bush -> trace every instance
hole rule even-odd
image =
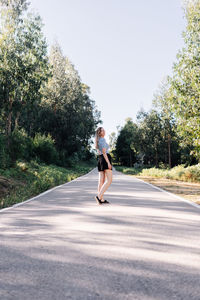
[[[33,146],[34,155],[39,158],[42,162],[44,162],[48,164],[52,163],[56,164],[59,160],[59,156],[57,151],[54,145],[54,141],[49,133],[48,134],[47,136],[40,134],[42,133],[37,133],[34,138],[33,141]]]
[[[198,165],[191,166],[186,168],[186,169],[184,174],[182,174],[182,178],[185,180],[195,182],[200,182],[200,164],[196,164]]]
[[[74,152],[76,153],[73,153],[70,157],[66,158],[65,165],[66,163],[67,167],[73,168],[73,167],[77,166],[78,163],[80,159],[79,160],[79,156],[78,153]]]
[[[183,164],[174,167],[170,169],[162,169],[154,167],[148,169],[146,168],[142,169],[130,168],[121,166],[117,166],[116,169],[126,174],[128,174],[146,176],[161,178],[165,178],[169,179],[180,180],[190,182],[200,182],[200,162],[199,164],[187,167]]]
[[[57,165],[62,167],[66,167],[68,166],[66,162],[66,158],[68,154],[67,150],[65,149],[63,149],[59,151],[59,159]]]
[[[168,178],[179,180],[181,179],[183,174],[184,174],[186,169],[184,164],[183,164],[176,166],[171,169],[170,172],[170,177]]]
[[[166,170],[161,169],[154,167],[153,168],[145,169],[143,169],[140,175],[147,176],[162,177],[166,177],[164,176],[168,175]]]
[[[141,163],[136,162],[133,164],[134,168],[142,168],[143,164]]]
[[[16,162],[17,159],[23,159],[29,161],[33,155],[33,145],[31,137],[29,137],[24,129],[23,128],[21,129],[16,129],[11,133],[10,140],[10,145],[9,154],[11,159],[13,163]]]
[[[166,164],[162,162],[160,162],[159,165],[159,169],[169,169],[169,168],[168,164]]]

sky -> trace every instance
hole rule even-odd
[[[81,81],[89,86],[91,91],[90,98],[95,101],[97,109],[101,112],[101,118],[103,123],[98,126],[103,126],[106,132],[106,139],[113,132],[117,132],[117,126],[124,126],[126,118],[131,117],[135,123],[137,112],[142,108],[146,111],[151,110],[153,97],[163,79],[168,75],[172,75],[172,67],[179,49],[184,46],[182,33],[185,29],[186,23],[182,6],[182,0],[56,0],[30,0],[32,9],[40,14],[44,24],[43,31],[48,43],[49,47],[56,41],[60,44],[64,54],[69,58],[80,75]]]

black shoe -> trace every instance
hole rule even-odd
[[[95,198],[98,204],[101,205],[102,203],[102,202],[97,195],[96,197],[95,195]]]
[[[111,203],[106,200],[102,201],[101,201],[103,205],[104,203],[107,204]]]

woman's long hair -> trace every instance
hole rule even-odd
[[[98,127],[96,131],[95,138],[95,148],[98,149],[98,142],[100,137],[101,131],[101,129],[104,127]]]

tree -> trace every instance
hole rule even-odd
[[[154,92],[153,104],[158,110],[159,115],[161,120],[162,132],[162,136],[167,144],[168,155],[168,163],[170,169],[172,166],[172,153],[171,146],[174,138],[175,140],[176,138],[176,120],[174,114],[171,109],[170,98],[171,98],[169,81],[166,77],[160,85],[158,90],[155,94]]]
[[[109,136],[109,145],[112,152],[115,148],[116,146],[117,137],[115,132],[112,132]]]
[[[49,60],[50,62],[52,72],[52,76],[44,86],[43,89],[43,98],[41,104],[38,108],[38,116],[34,126],[33,131],[36,132],[50,133],[54,139],[58,150],[63,152],[65,157],[70,157],[76,152],[80,157],[84,153],[88,153],[91,148],[91,136],[94,135],[96,126],[100,121],[100,113],[96,108],[95,101],[89,98],[89,88],[86,84],[82,83],[78,72],[68,58],[63,53],[58,43],[55,43],[51,48]]]
[[[27,1],[20,0],[16,1],[1,1],[1,12],[0,35],[0,87],[1,107],[2,119],[5,125],[5,133],[8,138],[8,147],[12,130],[18,127],[19,118],[21,113],[30,109],[35,103],[40,101],[41,97],[40,90],[42,83],[49,77],[48,68],[47,45],[41,30],[42,25],[40,16],[28,13],[26,16],[25,13],[28,5]]]
[[[186,30],[183,34],[185,45],[177,54],[177,62],[173,66],[173,75],[171,79],[169,76],[169,81],[171,85],[171,106],[176,116],[177,122],[177,128],[185,145],[194,145],[194,150],[190,152],[200,159],[200,41],[199,37],[200,31],[200,1],[195,0],[193,1],[185,1],[184,9],[187,22]]]
[[[163,145],[164,143],[162,135],[162,124],[161,119],[159,114],[155,109],[151,109],[148,113],[142,110],[138,112],[136,117],[137,119],[137,123],[139,128],[140,142],[139,141],[140,152],[144,153],[145,155],[145,163],[150,163],[155,164],[157,168],[158,167],[158,163],[162,160],[163,156]]]
[[[124,121],[126,121],[125,126],[120,129],[116,142],[116,152],[115,150],[116,156],[116,160],[120,162],[121,164],[126,165],[132,167],[134,162],[136,162],[136,158],[138,146],[137,139],[138,141],[137,129],[137,125],[133,122],[131,118],[128,118]]]

